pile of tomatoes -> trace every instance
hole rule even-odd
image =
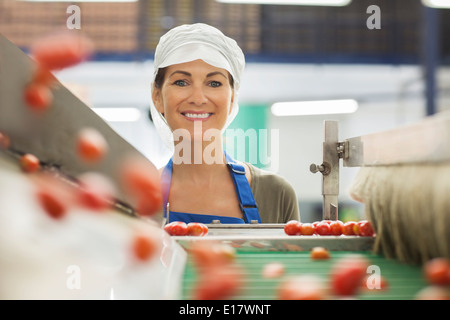
[[[284,229],[285,233],[290,236],[297,235],[319,235],[323,236],[327,235],[338,236],[342,235],[351,236],[351,235],[356,236],[370,237],[375,235],[374,230],[371,223],[367,220],[343,222],[339,220],[327,220],[317,221],[313,223],[302,223],[295,220],[291,220],[285,224]]]
[[[175,236],[205,236],[208,232],[208,228],[206,224],[195,222],[191,222],[187,224],[182,221],[174,221],[169,223],[164,226],[164,230],[170,235]]]

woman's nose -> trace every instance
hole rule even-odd
[[[205,104],[208,100],[202,87],[193,87],[189,98],[189,102],[198,106]]]

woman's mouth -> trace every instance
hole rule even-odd
[[[185,112],[180,113],[186,118],[189,120],[194,121],[203,121],[208,119],[212,114],[213,113],[199,113]]]

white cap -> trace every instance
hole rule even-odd
[[[241,76],[245,66],[245,58],[243,53],[236,41],[226,36],[219,30],[206,24],[200,23],[179,26],[172,29],[162,36],[156,48],[154,62],[154,72],[152,82],[152,92],[154,87],[153,83],[160,68],[168,67],[168,66],[192,61],[200,59],[215,67],[227,70],[233,78],[234,82],[234,101],[231,112],[228,118],[224,130],[233,121],[237,114],[239,109],[238,102],[238,91],[240,86]],[[151,100],[150,108],[153,121],[155,126],[161,137],[168,147],[173,151],[173,138],[172,133],[165,119],[156,109]]]

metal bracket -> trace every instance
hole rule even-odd
[[[338,205],[339,183],[339,159],[348,157],[347,147],[346,149],[347,142],[338,142],[338,122],[336,121],[328,120],[324,122],[323,162],[319,165],[315,164],[310,164],[310,171],[313,173],[321,172],[323,177],[322,182],[323,208],[323,219],[332,220],[338,220]]]

